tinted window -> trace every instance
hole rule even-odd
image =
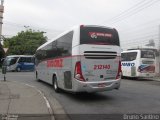
[[[19,57],[7,57],[4,61],[3,65],[8,65],[6,66],[11,65],[12,65],[16,63],[18,58]]]
[[[26,58],[25,57],[21,57],[19,60],[19,64],[21,62],[26,62]]]
[[[71,54],[72,43],[73,31],[72,31],[68,33],[54,41],[50,43],[44,47],[40,49],[36,52],[36,55],[35,55],[37,59],[36,58],[36,62],[40,62],[41,60],[53,58],[68,56],[72,55]]]
[[[114,29],[105,28],[95,27],[81,27],[80,30],[80,44],[93,44],[108,45],[115,45],[119,46],[120,45],[119,41],[118,32]]]
[[[155,57],[154,52],[149,50],[142,50],[141,53],[141,58],[153,58],[154,60]]]
[[[53,42],[44,47],[41,52],[42,56],[43,59],[54,58],[57,56],[58,56],[59,53],[57,51],[57,41],[53,41]]]
[[[72,44],[73,32],[71,32],[67,34],[57,40],[57,49],[61,57],[62,55],[63,57],[66,56],[70,56],[71,54]]]
[[[127,53],[122,53],[121,56],[121,61],[131,61],[135,60],[137,56],[137,52],[131,52]]]
[[[71,55],[72,42],[73,32],[68,32],[70,33],[66,34],[63,36],[59,38],[55,41],[54,41],[45,47],[46,51],[45,49],[46,53],[46,56],[44,57],[49,58],[63,57]]]
[[[18,58],[13,58],[10,60],[10,64],[8,65],[12,65],[16,63]]]
[[[33,63],[32,57],[26,57],[26,62],[29,63]]]

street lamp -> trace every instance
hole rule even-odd
[[[3,5],[4,1],[5,0],[1,0],[1,5]]]

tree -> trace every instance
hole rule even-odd
[[[150,43],[146,44],[146,46],[150,46],[155,47],[155,43],[153,39],[149,40],[149,42]]]
[[[6,48],[9,48],[8,53],[10,55],[14,55],[12,54],[19,55],[33,55],[38,47],[44,43],[46,42],[47,37],[44,36],[44,32],[36,31],[30,29],[28,30],[19,32],[17,35],[10,38],[5,38],[4,43],[4,45],[2,45]]]

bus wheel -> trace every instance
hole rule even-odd
[[[21,70],[22,69],[18,67],[17,70],[17,72],[20,72]]]
[[[53,78],[53,87],[56,93],[57,91],[57,93],[60,92],[60,90],[57,83],[57,79],[55,75]]]
[[[122,75],[121,74],[121,79],[125,79],[126,78]]]
[[[40,82],[40,79],[38,77],[38,73],[36,71],[36,81]]]

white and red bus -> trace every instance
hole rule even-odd
[[[155,54],[153,50],[145,49],[135,49],[131,50],[123,51],[121,54],[122,60],[121,58],[122,70],[122,76],[129,77],[138,77],[136,78],[140,77],[144,78],[149,77],[154,77],[155,75]]]
[[[100,26],[86,25],[81,25],[73,28],[68,31],[63,33],[54,39],[45,43],[37,49],[35,56],[36,64],[36,68],[35,72],[37,80],[41,80],[46,82],[52,84],[56,92],[58,92],[60,88],[67,91],[76,92],[93,92],[104,91],[108,90],[117,89],[120,87],[121,71],[121,65],[120,58],[121,52],[119,38],[117,30],[113,28],[104,27]]]

